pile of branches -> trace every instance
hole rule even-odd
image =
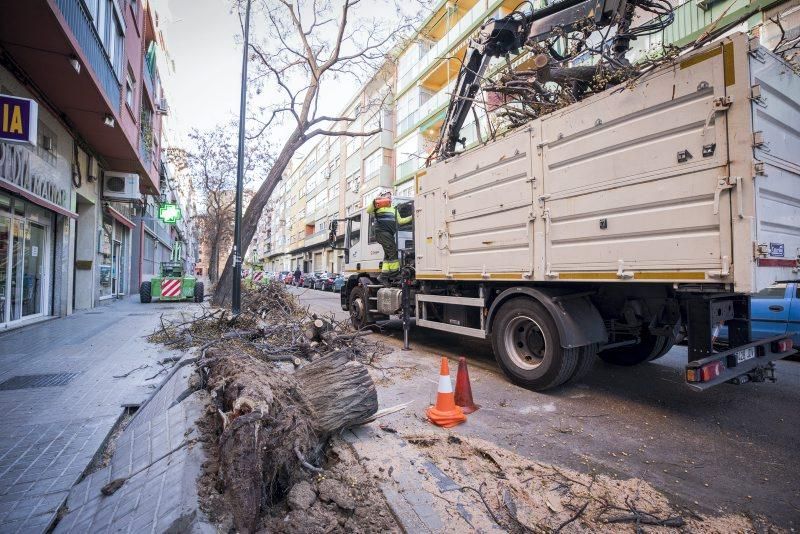
[[[369,364],[383,351],[382,345],[363,339],[370,331],[353,331],[346,321],[336,321],[332,315],[326,316],[313,313],[286,290],[284,284],[270,283],[245,290],[240,314],[234,317],[229,310],[202,307],[200,312],[190,315],[183,313],[178,319],[166,320],[162,317],[159,328],[148,339],[173,348],[187,349],[191,347],[198,347],[203,351],[212,347],[222,345],[235,348],[264,361],[273,362],[291,362],[295,367],[339,350],[347,350],[359,361]]]

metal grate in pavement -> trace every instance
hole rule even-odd
[[[128,313],[127,316],[143,316],[154,315],[151,313],[144,312],[140,313]]]
[[[80,373],[74,372],[63,372],[65,373],[23,375],[19,375],[11,377],[0,384],[0,390],[13,390],[62,386],[66,385],[76,377]]]

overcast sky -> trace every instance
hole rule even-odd
[[[155,0],[155,4],[168,51],[175,64],[175,74],[165,88],[171,111],[169,119],[173,128],[183,135],[193,128],[208,129],[228,120],[238,120],[241,61],[241,29],[238,16],[230,10],[231,0]],[[330,90],[320,94],[320,108],[331,113],[337,112],[358,90],[354,82],[343,82],[334,95]],[[255,109],[257,104],[266,105],[270,103],[266,94],[260,94],[258,102],[251,102],[250,109]],[[251,21],[251,35],[259,30],[255,25],[264,24],[263,17],[254,17]],[[367,0],[368,11],[373,9],[372,0]],[[375,7],[382,2],[374,0]],[[180,143],[180,138],[172,141]]]

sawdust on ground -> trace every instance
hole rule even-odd
[[[567,468],[532,461],[483,440],[452,435],[428,434],[403,437],[418,448],[461,487],[454,493],[468,496],[475,506],[483,506],[499,527],[512,532],[591,532],[606,533],[629,532],[702,532],[707,533],[784,532],[770,525],[766,519],[734,514],[718,516],[702,516],[695,512],[672,505],[667,497],[642,479],[617,480],[601,474],[583,474]],[[460,498],[447,492],[440,495],[454,505],[464,502]]]

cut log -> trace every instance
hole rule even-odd
[[[315,415],[315,426],[324,433],[332,433],[359,423],[378,411],[377,391],[365,365],[355,360],[351,351],[341,350],[330,354],[300,368],[294,375],[300,386],[302,394],[309,403]]]
[[[310,341],[319,341],[324,333],[329,332],[333,327],[330,322],[321,318],[315,318],[302,324],[301,331],[304,337]]]

